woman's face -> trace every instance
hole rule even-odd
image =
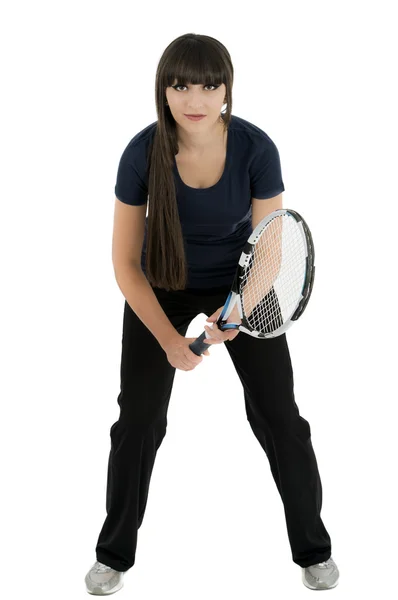
[[[224,104],[224,100],[226,96],[226,87],[224,83],[218,86],[210,84],[186,85],[188,86],[178,85],[176,79],[172,85],[166,88],[166,98],[171,112],[176,122],[185,129],[192,131],[199,131],[213,125],[219,121],[221,110]],[[202,114],[206,117],[197,121],[193,121],[184,116],[187,114]]]

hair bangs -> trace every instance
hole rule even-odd
[[[167,68],[167,73],[165,74],[166,86],[177,85],[197,85],[201,84],[206,85],[211,84],[220,85],[227,81],[227,75],[223,61],[221,61],[219,56],[212,49],[198,43],[191,44],[183,50],[179,49],[179,52],[174,57],[170,57]]]

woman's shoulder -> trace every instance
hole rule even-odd
[[[144,128],[134,135],[129,141],[126,146],[125,151],[130,151],[138,150],[142,147],[144,148],[152,139],[156,129],[157,122],[154,122]]]

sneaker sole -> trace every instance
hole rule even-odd
[[[118,591],[123,587],[124,583],[122,580],[120,583],[116,585],[113,589],[106,592],[105,592],[99,588],[100,587],[94,588],[91,592],[87,587],[86,589],[89,594],[96,595],[109,595],[114,593]]]
[[[304,569],[302,571],[302,580],[304,584],[308,589],[320,591],[321,590],[325,590],[332,589],[337,586],[339,582],[339,577],[337,580],[333,585],[326,587],[319,587],[313,586],[310,584],[308,582],[305,578]]]

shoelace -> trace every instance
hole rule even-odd
[[[328,560],[317,564],[321,567],[325,567],[329,566],[330,562],[330,559],[328,559]]]
[[[99,563],[95,570],[95,572],[99,573],[102,572],[106,572],[112,569],[108,566],[101,563]]]

